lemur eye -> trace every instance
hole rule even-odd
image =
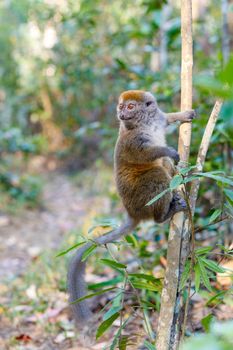
[[[134,104],[130,103],[127,107],[127,109],[131,110],[136,106]]]
[[[152,101],[148,101],[150,102],[146,102],[146,106],[148,107],[149,106],[154,102]]]
[[[121,111],[123,108],[123,104],[119,104],[119,106],[118,106]]]

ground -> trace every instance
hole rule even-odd
[[[1,326],[0,331],[0,348],[4,350],[93,350],[104,349],[109,339],[113,339],[119,322],[96,343],[91,345],[87,345],[87,339],[76,330],[68,304],[68,298],[66,290],[66,276],[68,256],[56,257],[57,253],[75,244],[80,233],[85,235],[92,224],[94,218],[104,214],[116,216],[121,212],[121,205],[114,207],[114,214],[112,210],[112,204],[116,198],[111,168],[105,169],[99,176],[98,167],[93,171],[84,171],[74,178],[59,172],[52,172],[43,174],[44,185],[41,205],[35,209],[27,209],[21,210],[15,214],[1,213],[0,218],[0,309]],[[220,305],[215,305],[207,308],[205,304],[209,296],[195,294],[192,299],[192,306],[188,326],[192,332],[202,330],[200,320],[211,312],[220,320],[232,318],[233,307],[231,299]],[[136,311],[133,319],[127,330],[128,334],[136,334],[133,345],[126,349],[146,349],[137,344],[137,338],[144,337],[142,322]],[[87,269],[88,281],[95,283],[113,277],[111,269],[102,274],[93,274],[93,264],[89,264]],[[166,264],[166,259],[160,255],[158,262],[153,272],[155,276]],[[155,247],[158,253],[159,244],[151,240],[155,232],[152,232],[147,249],[155,252]],[[126,316],[133,312],[129,294],[125,296],[126,302],[125,312]],[[104,305],[111,299],[111,295],[107,299],[103,295],[99,300],[99,305]],[[129,267],[137,270],[136,261],[129,257]],[[158,312],[155,312],[152,320],[153,328],[157,326]]]
[[[60,285],[65,283],[65,259],[55,257],[57,252],[75,239],[75,232],[87,222],[94,208],[108,205],[108,200],[104,197],[100,199],[94,195],[88,197],[80,186],[75,186],[68,176],[57,173],[44,175],[43,207],[38,209],[21,211],[19,215],[2,214],[0,218],[0,242],[1,246],[0,267],[0,276],[1,282],[0,286],[1,298],[0,314],[1,318],[0,343],[0,349],[70,349],[75,343],[75,331],[69,310],[65,286]],[[62,272],[52,269],[60,263]],[[62,276],[63,281],[57,281],[56,278]],[[60,291],[56,290],[58,286]]]

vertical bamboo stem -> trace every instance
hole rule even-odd
[[[167,258],[167,267],[165,275],[164,286],[161,298],[161,305],[157,335],[157,350],[168,350],[176,349],[179,330],[177,330],[177,300],[178,286],[181,272],[180,268],[181,248],[182,239],[189,240],[189,229],[183,231],[185,217],[183,211],[174,215],[171,221],[169,234]],[[192,41],[192,4],[191,0],[181,0],[181,35],[182,41],[181,86],[181,110],[191,109],[192,105],[192,68],[193,64]],[[189,156],[191,137],[191,123],[182,123],[179,132],[178,151],[180,155],[180,166],[186,166]]]

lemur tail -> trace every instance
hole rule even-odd
[[[86,250],[94,243],[88,241],[83,247],[79,248],[76,254],[72,259],[69,266],[67,280],[67,284],[69,296],[69,301],[72,302],[86,295],[87,290],[85,280],[85,262],[82,262],[82,257]],[[127,234],[137,226],[138,222],[132,218],[128,217],[127,221],[118,228],[112,231],[105,235],[98,237],[93,241],[100,245],[113,242],[117,240],[122,236]],[[92,315],[91,311],[86,300],[76,303],[72,304],[72,308],[74,315],[77,324],[82,325],[84,321],[87,321]]]

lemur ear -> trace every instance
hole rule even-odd
[[[147,102],[146,103],[147,108],[149,106],[153,103],[153,101],[149,101]]]

